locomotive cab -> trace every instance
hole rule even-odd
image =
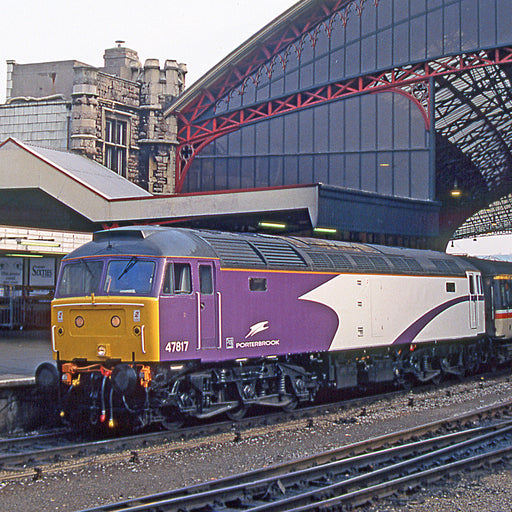
[[[157,354],[152,341],[157,335],[158,300],[156,279],[158,275],[159,260],[133,256],[129,257],[81,258],[63,262],[56,291],[56,297],[52,304],[52,346],[55,359],[61,362],[71,362],[77,358],[84,362],[102,362],[107,364],[109,360],[136,361],[147,361],[154,360]]]

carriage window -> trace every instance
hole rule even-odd
[[[512,301],[512,295],[510,287],[510,282],[506,280],[500,280],[498,286],[498,294],[496,298],[497,306],[498,308],[502,308],[506,309],[510,308]]]
[[[191,268],[189,264],[183,263],[167,263],[163,286],[163,294],[190,294],[192,291]]]
[[[454,293],[456,290],[455,283],[453,282],[447,282],[446,285],[446,291],[450,293]]]
[[[200,290],[201,294],[213,294],[213,288],[212,269],[210,266],[200,265],[199,268]]]
[[[249,278],[249,287],[251,291],[266,291],[267,289],[267,282],[266,278]]]

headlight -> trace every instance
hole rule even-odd
[[[83,317],[81,316],[77,316],[75,319],[75,324],[77,328],[82,328],[85,322]]]
[[[105,357],[107,354],[107,350],[105,346],[103,345],[99,345],[97,348],[97,355],[100,357]]]
[[[119,327],[121,323],[121,320],[119,316],[116,315],[111,318],[111,325],[115,328]]]

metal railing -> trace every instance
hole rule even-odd
[[[14,329],[21,328],[49,328],[50,324],[50,299],[18,297],[0,297],[0,328]]]

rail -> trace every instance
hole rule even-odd
[[[375,498],[388,495],[397,489],[423,481],[438,478],[456,468],[482,464],[487,460],[507,458],[512,450],[512,419],[500,420],[479,427],[465,428],[460,426],[495,415],[511,414],[512,401],[496,408],[490,407],[476,412],[377,438],[288,463],[190,487],[88,509],[87,512],[142,511],[153,510],[191,512],[201,510],[232,510],[304,512],[308,510],[323,510],[338,509],[344,505],[352,507],[363,504]],[[439,433],[440,429],[455,429],[457,425],[459,431]],[[409,441],[419,436],[425,436],[424,439]],[[432,438],[433,431],[438,433]]]

